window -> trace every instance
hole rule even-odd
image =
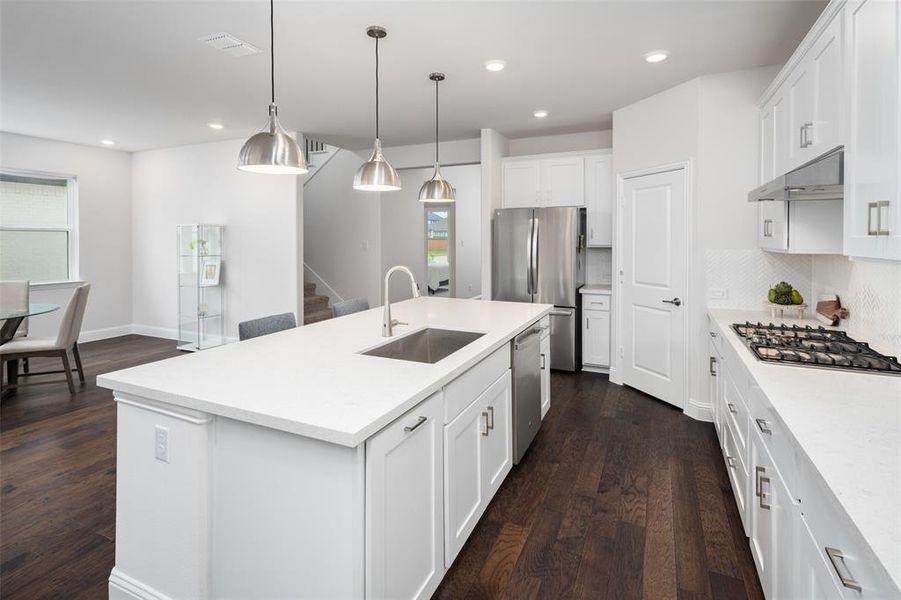
[[[427,291],[429,296],[454,296],[454,243],[453,238],[454,216],[453,205],[441,205],[429,204],[425,206],[426,236],[426,251]]]
[[[75,212],[76,182],[74,177],[2,171],[0,175],[0,280],[28,280],[35,283],[67,281],[77,278],[77,259],[75,233],[76,216]]]

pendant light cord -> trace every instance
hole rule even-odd
[[[439,81],[436,77],[435,83],[436,93],[435,108],[436,106],[435,115],[436,115],[435,122],[435,137],[436,141],[435,156],[435,162],[437,166],[439,159],[439,106],[438,104],[439,100],[439,96],[438,87]]]
[[[379,37],[375,37],[375,93],[375,138],[379,139]]]
[[[271,103],[275,105],[275,90],[274,47],[274,0],[270,0],[270,59],[271,81]]]

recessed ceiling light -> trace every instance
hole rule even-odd
[[[649,63],[658,63],[666,60],[669,56],[669,52],[665,50],[656,50],[646,53],[644,56],[644,60]]]
[[[211,122],[207,124],[211,129],[220,130],[224,128],[224,124],[216,122]]]
[[[108,139],[103,139],[105,140],[101,140],[101,144],[108,146],[111,146],[115,144],[115,141]]]
[[[536,118],[544,118],[548,116],[549,112],[548,111],[543,109],[541,109],[533,111],[533,116]]]
[[[505,68],[506,64],[504,60],[496,59],[485,61],[484,65],[485,69],[492,72],[497,72],[502,70]]]

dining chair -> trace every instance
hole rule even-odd
[[[293,313],[289,312],[280,314],[272,315],[256,319],[240,322],[238,326],[239,340],[241,341],[278,332],[296,327],[296,319]]]
[[[6,281],[0,281],[0,312],[26,311],[29,307],[30,282],[27,280],[8,280]],[[14,339],[27,336],[29,319],[25,318],[20,323],[14,334]],[[26,358],[23,362],[23,371],[27,373],[29,369],[28,362]]]
[[[333,317],[338,317],[355,313],[367,310],[370,308],[367,298],[355,298],[335,303],[331,306]]]
[[[85,378],[77,342],[80,333],[90,287],[87,283],[75,288],[62,316],[57,337],[18,338],[0,346],[0,368],[8,362],[37,357],[57,357],[61,359],[63,370],[22,373],[23,377],[46,375],[61,373],[65,374],[70,394],[75,394],[75,388],[67,352],[72,351],[80,381],[84,384]],[[7,388],[14,388],[42,383],[54,383],[49,381],[19,384],[15,361],[13,368],[9,372]]]

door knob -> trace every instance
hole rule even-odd
[[[678,307],[682,304],[682,302],[680,298],[677,297],[671,300],[664,300],[661,302],[672,304]]]

